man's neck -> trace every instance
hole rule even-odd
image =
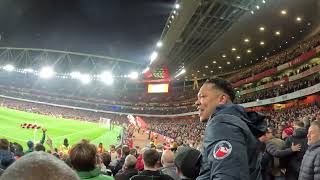
[[[174,166],[174,163],[165,163],[164,162],[163,167],[169,167]]]
[[[144,166],[144,170],[154,171],[158,171],[158,168],[152,167],[150,167]]]

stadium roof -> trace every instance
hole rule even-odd
[[[45,0],[37,1],[39,0],[17,1],[5,0],[0,2],[0,21],[1,25],[0,34],[0,47],[28,48],[31,49],[49,49],[67,52],[79,52],[85,54],[92,54],[111,57],[109,59],[120,59],[133,64],[141,64],[145,66],[149,63],[149,56],[155,47],[169,14],[174,7],[175,0],[109,0],[105,1],[95,0],[67,0],[63,1]],[[85,64],[82,68],[87,68],[89,72],[93,66]],[[109,64],[104,65],[109,67]],[[108,58],[103,59],[108,60]]]
[[[302,0],[284,0],[280,1],[266,0],[230,0],[226,1],[222,0],[205,0],[199,1],[185,0],[180,3],[180,7],[176,14],[171,13],[174,17],[170,16],[168,20],[162,36],[163,47],[158,53],[158,58],[151,67],[168,66],[173,74],[177,73],[183,66],[186,70],[186,73],[177,78],[193,79],[193,77],[204,78],[215,75],[220,75],[234,72],[242,68],[246,68],[256,63],[267,60],[271,56],[318,32],[320,23],[319,19],[320,11],[320,2],[316,0],[300,1]]]

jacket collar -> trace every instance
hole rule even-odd
[[[312,145],[310,145],[308,149],[311,150],[315,149],[316,148],[320,147],[320,141],[318,141],[318,142]]]
[[[77,171],[77,173],[81,180],[82,179],[87,179],[96,177],[100,175],[100,171],[99,168],[96,168],[90,171]]]

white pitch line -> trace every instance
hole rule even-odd
[[[89,130],[85,130],[78,132],[72,133],[60,136],[59,136],[52,138],[53,140],[56,139],[63,137],[67,137],[68,135],[68,137],[76,135],[81,134],[85,132],[94,131],[98,129],[91,130],[93,129],[87,129]]]

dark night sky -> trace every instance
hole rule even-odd
[[[175,0],[0,0],[0,29],[1,37],[0,46],[4,46],[53,49],[105,55],[120,58],[128,59],[145,63],[149,63],[149,57],[156,43],[159,39],[167,18],[174,5]]]

